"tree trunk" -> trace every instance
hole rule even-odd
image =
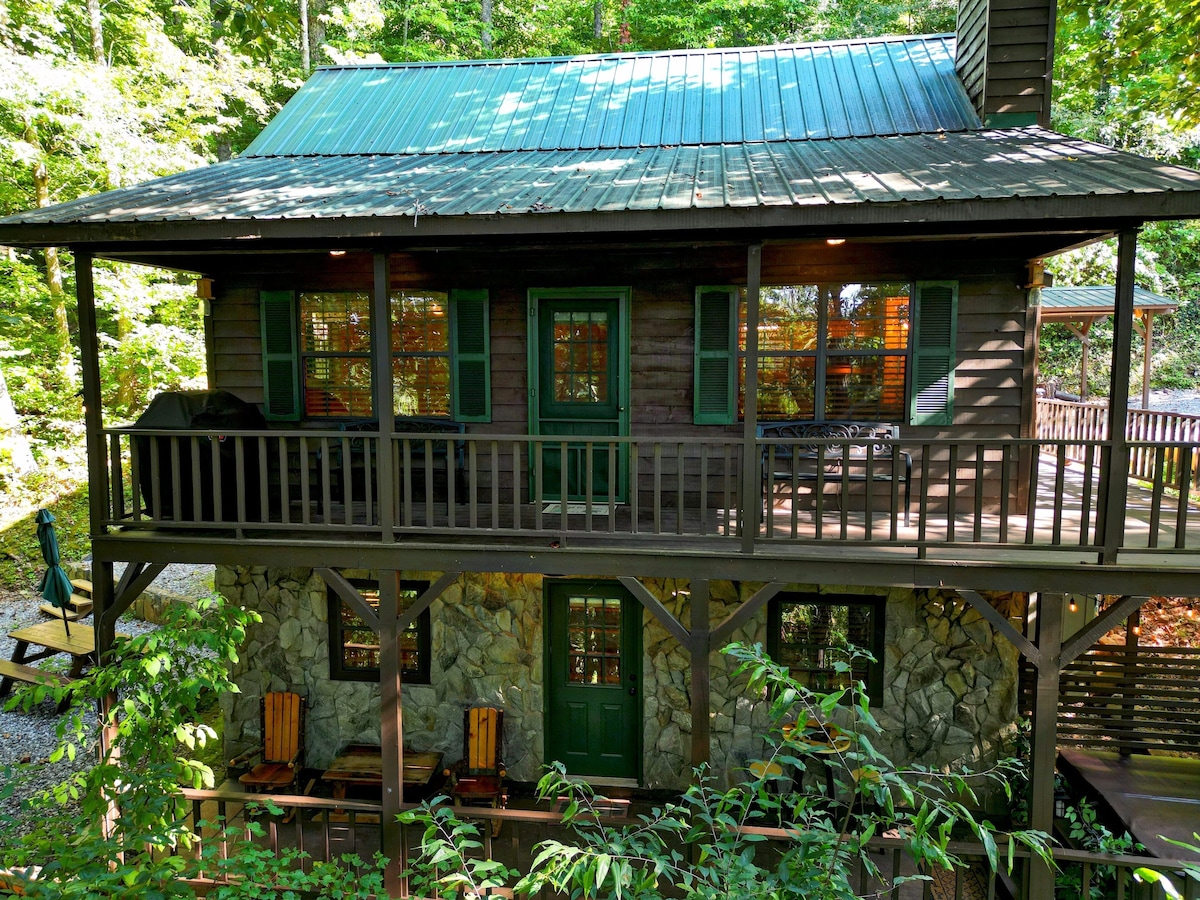
[[[328,0],[308,0],[309,16],[310,65],[315,66],[321,64],[321,49],[325,41],[326,27],[321,17],[328,7]]]
[[[485,51],[490,51],[493,44],[492,24],[493,20],[493,0],[481,0],[481,20],[482,24],[481,35],[481,43]]]
[[[86,0],[86,4],[91,38],[91,46],[93,61],[102,66],[106,63],[103,40],[102,15],[100,0]]]
[[[63,287],[62,267],[56,247],[46,247],[44,253],[46,270],[45,279],[53,306],[54,331],[58,350],[58,368],[67,385],[73,385],[77,376],[77,369],[74,357],[65,293]],[[44,159],[40,159],[34,164],[32,173],[38,208],[51,206],[48,173]],[[41,146],[36,132],[30,124],[25,131],[25,140],[34,146]]]
[[[309,5],[308,0],[299,0],[299,17],[301,52],[301,62],[303,74],[307,76],[311,70],[311,54],[309,28]]]
[[[36,466],[27,437],[21,429],[21,424],[7,387],[3,369],[0,367],[0,474],[11,474],[22,475],[34,470]]]
[[[598,42],[603,36],[603,21],[604,5],[603,0],[595,0],[593,10],[594,21],[593,22],[593,29],[594,37]]]

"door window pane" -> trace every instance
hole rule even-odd
[[[567,679],[569,684],[584,685],[619,685],[621,681],[620,661],[621,643],[621,603],[619,599],[599,597],[570,597],[569,603],[567,644],[568,651]]]
[[[553,393],[555,402],[572,403],[605,403],[609,401],[608,316],[604,311],[555,311],[553,315],[552,339],[553,343]]]

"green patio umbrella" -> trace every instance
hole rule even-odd
[[[60,564],[60,553],[54,524],[55,516],[46,509],[39,509],[35,519],[37,526],[37,537],[43,556],[48,568],[37,588],[43,597],[64,613],[63,618],[64,628],[69,636],[69,625],[65,613],[69,606],[72,593],[72,586],[67,574]]]

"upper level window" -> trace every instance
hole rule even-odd
[[[365,291],[276,291],[262,293],[265,410],[269,419],[328,418],[373,418],[371,296]],[[490,419],[489,321],[487,291],[395,291],[390,297],[390,342],[394,416],[441,417],[470,422]]]
[[[329,591],[330,652],[330,678],[338,680],[379,681],[380,649],[379,637],[363,620],[353,608],[334,592]],[[400,662],[402,679],[411,683],[430,683],[430,613],[426,610],[400,635]],[[428,587],[428,583],[404,581],[400,586],[399,599],[402,610],[416,600]],[[372,608],[378,609],[379,599],[378,585],[374,582],[352,581],[354,585]]]
[[[312,417],[370,417],[372,408],[371,368],[370,300],[364,292],[304,292],[299,295],[302,371],[305,415]]]
[[[451,414],[450,341],[449,303],[447,294],[440,292],[405,293],[392,294],[391,305],[393,372],[395,411],[396,415],[443,416],[448,418]]]
[[[865,282],[763,286],[759,292],[757,414],[763,420],[906,422],[913,425],[944,425],[952,423],[958,287],[955,282]],[[722,286],[696,289],[694,416],[698,424],[731,424],[744,415],[748,326],[745,288]]]
[[[884,639],[884,598],[854,595],[833,597],[829,595],[800,593],[782,593],[773,599],[768,609],[768,652],[775,661],[785,666],[796,681],[814,691],[825,693],[848,687],[852,680],[863,682],[872,701],[877,703],[882,694]],[[877,661],[872,663],[860,656],[852,659],[851,647],[867,652]],[[838,673],[838,662],[850,664],[850,672]]]
[[[758,413],[762,419],[788,419],[898,421],[903,417],[909,345],[910,287],[907,283],[837,284],[763,287],[760,293]],[[738,331],[739,415],[744,412],[746,329],[745,290],[739,292],[739,324]]]

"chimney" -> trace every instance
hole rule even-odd
[[[960,0],[958,10],[956,68],[977,111],[986,126],[998,128],[1038,124],[1049,128],[1056,7],[1055,0]]]

